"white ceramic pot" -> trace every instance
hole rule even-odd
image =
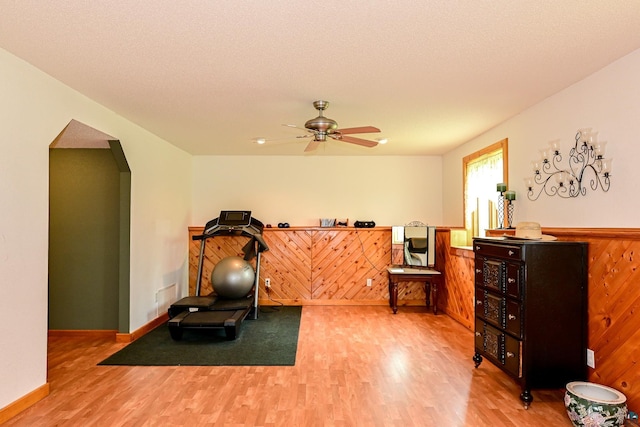
[[[623,425],[627,413],[626,396],[617,390],[603,385],[587,382],[569,382],[566,387],[566,391],[564,401],[568,416],[575,427],[618,427]]]

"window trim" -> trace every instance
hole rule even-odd
[[[505,138],[497,142],[481,149],[464,157],[463,158],[463,163],[462,172],[463,176],[462,182],[463,186],[462,191],[462,210],[463,228],[466,229],[466,197],[465,199],[466,189],[467,167],[469,163],[487,154],[501,149],[503,158],[503,182],[506,183],[508,189],[508,138]],[[505,206],[505,212],[503,212],[504,218],[506,218],[506,204]],[[472,236],[469,236],[468,240],[470,244]]]

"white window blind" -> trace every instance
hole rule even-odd
[[[497,202],[499,193],[495,190],[497,183],[503,182],[503,150],[499,149],[479,157],[467,163],[465,185],[465,227],[473,237],[485,235],[485,229],[497,228]]]

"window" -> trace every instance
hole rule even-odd
[[[486,229],[498,228],[498,213],[497,209],[498,195],[496,184],[507,181],[508,173],[508,139],[505,139],[463,158],[463,203],[465,227],[467,234],[467,245],[471,245],[473,237],[484,236]]]

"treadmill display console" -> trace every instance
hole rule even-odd
[[[246,226],[250,225],[251,221],[251,211],[221,211],[218,221],[218,225],[232,226],[235,227]]]

